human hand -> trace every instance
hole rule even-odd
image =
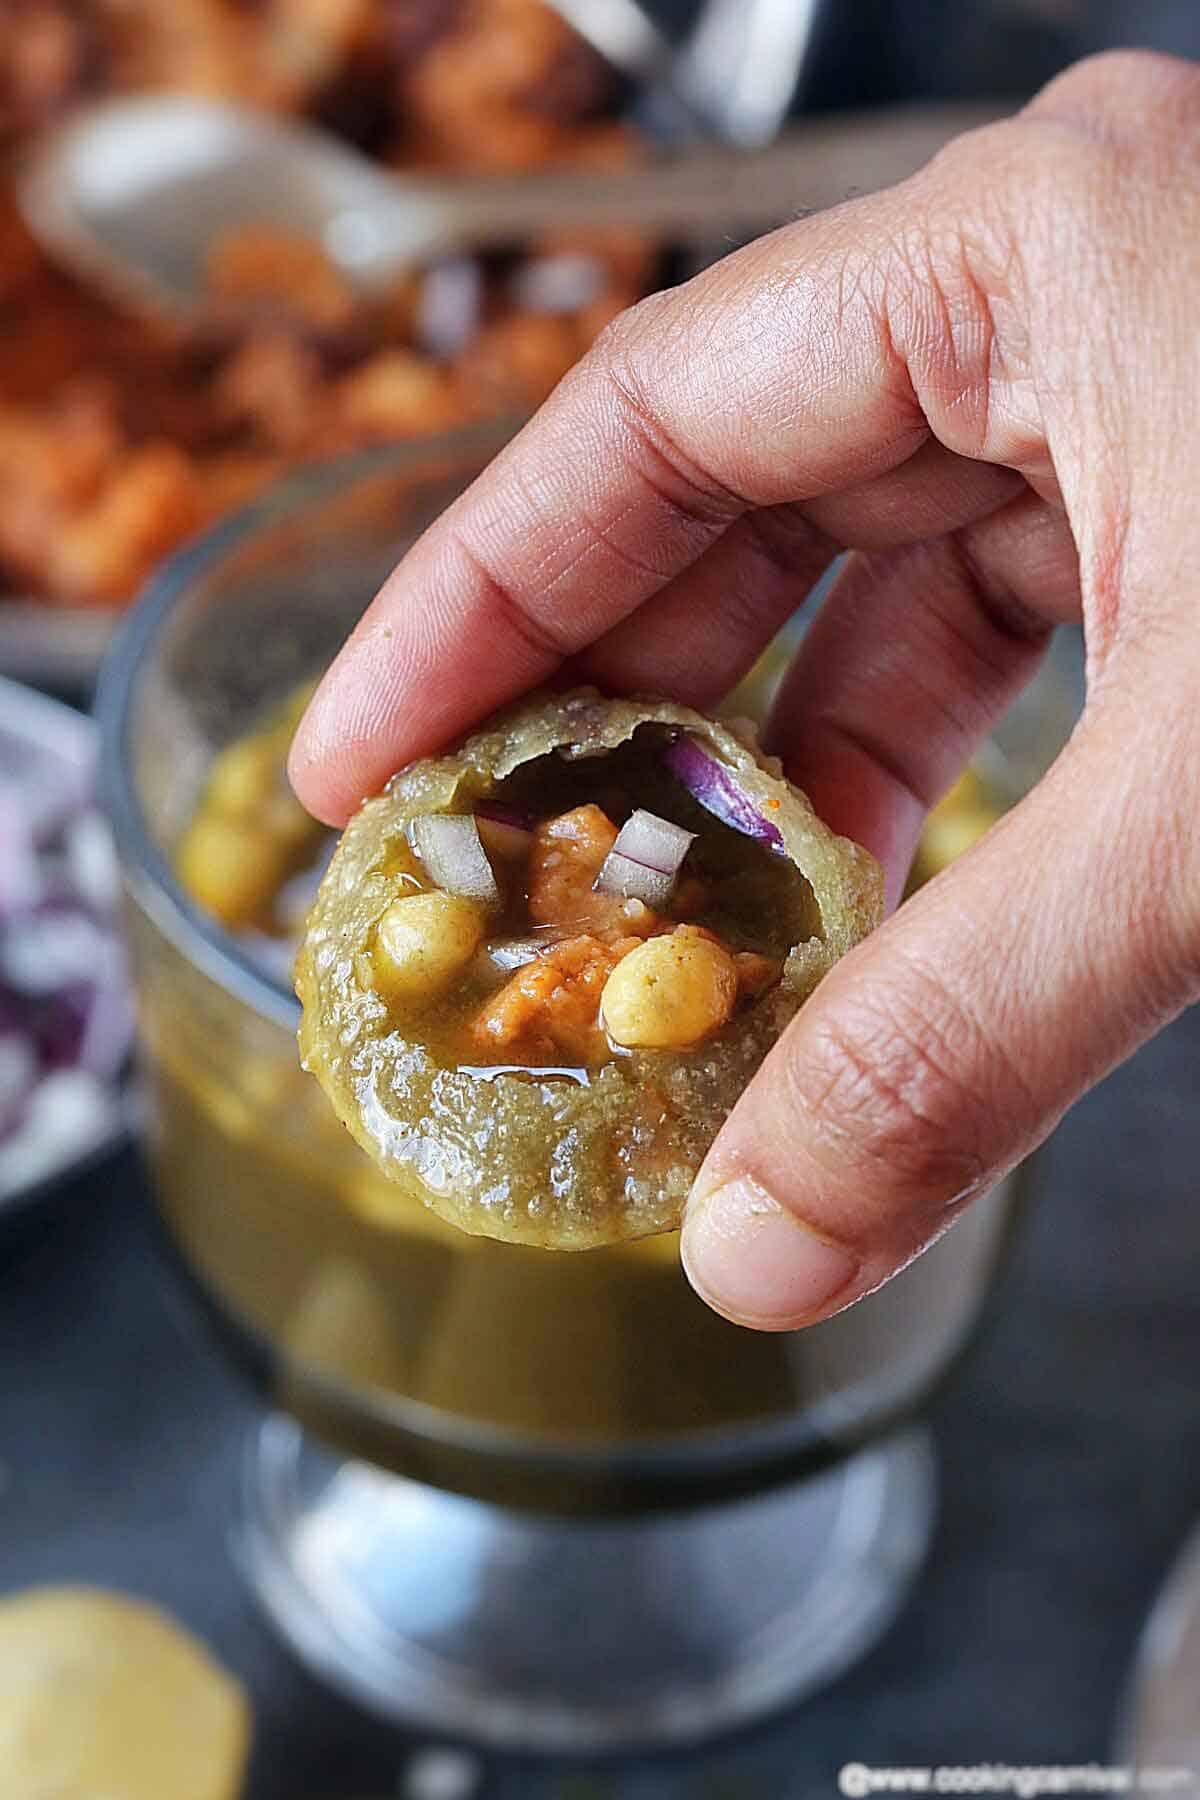
[[[728,1317],[763,1328],[790,1328],[824,1318],[888,1279],[1042,1139],[1077,1096],[1200,992],[1200,642],[1192,591],[1200,550],[1195,474],[1200,443],[1200,70],[1167,58],[1122,52],[1079,64],[1015,118],[960,139],[905,184],[787,227],[621,317],[508,449],[405,557],[324,679],[292,750],[292,781],[311,809],[337,823],[402,764],[436,748],[567,661],[575,677],[711,706],[735,682],[841,548],[854,552],[785,681],[770,724],[771,745],[829,823],[875,850],[897,897],[924,815],[1034,670],[1055,623],[1083,619],[1088,655],[1088,706],[1068,746],[1038,788],[969,853],[832,971],[773,1051],[716,1140],[688,1202],[683,1261],[700,1293]]]

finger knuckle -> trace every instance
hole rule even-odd
[[[693,409],[679,392],[676,371],[689,357],[687,319],[661,295],[648,298],[609,326],[588,374],[601,385],[600,406],[618,419],[631,464],[672,511],[699,525],[706,532],[723,529],[746,509],[746,499],[723,472],[710,467]]]
[[[960,1196],[975,1189],[987,1169],[997,1128],[1003,1129],[994,1098],[975,1086],[969,1072],[979,1065],[978,1031],[940,995],[936,1019],[931,998],[920,1004],[893,996],[878,995],[833,1009],[816,1032],[806,1034],[803,1059],[791,1069],[797,1097],[816,1134],[833,1156],[863,1170],[865,1190],[882,1173],[891,1194],[899,1184],[916,1203],[919,1216],[937,1215]]]
[[[1045,86],[1028,109],[1030,115],[1065,116],[1084,131],[1106,139],[1137,140],[1151,133],[1168,131],[1184,117],[1200,118],[1200,72],[1194,63],[1160,52],[1143,49],[1119,49],[1100,52],[1082,59]]]
[[[627,307],[608,321],[594,340],[583,365],[594,371],[628,371],[635,365],[646,343],[653,341],[656,326],[662,318],[664,299],[663,294],[652,294]]]
[[[1006,254],[992,233],[988,244],[968,243],[957,221],[920,221],[893,242],[884,299],[889,339],[896,345],[922,409],[940,442],[956,453],[971,456],[991,456],[992,390],[997,368],[1011,361],[1011,352],[1000,345],[992,293],[1002,284]]]

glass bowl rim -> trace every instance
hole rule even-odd
[[[99,674],[93,710],[99,733],[99,797],[114,834],[124,880],[173,946],[232,997],[272,1023],[294,1032],[300,1024],[300,1005],[292,990],[265,970],[238,941],[189,897],[152,833],[136,785],[131,738],[134,722],[133,702],[142,676],[175,609],[204,577],[254,539],[300,515],[303,509],[344,495],[374,477],[403,474],[449,454],[481,463],[506,443],[516,427],[513,421],[491,421],[449,433],[379,445],[314,461],[295,470],[179,548],[155,569],[119,627]]]

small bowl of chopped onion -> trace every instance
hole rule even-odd
[[[122,1085],[132,1038],[132,1007],[118,917],[119,878],[108,828],[93,803],[95,732],[87,717],[31,689],[0,678],[0,1219],[51,1191],[68,1176],[117,1146],[126,1132],[129,1105]]]

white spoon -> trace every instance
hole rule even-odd
[[[198,319],[216,307],[206,287],[205,264],[214,239],[230,229],[261,224],[295,233],[318,243],[343,276],[364,295],[384,288],[404,269],[457,250],[519,244],[547,230],[634,226],[679,242],[744,238],[796,215],[899,180],[921,166],[946,139],[1003,111],[995,106],[940,106],[832,118],[801,126],[763,149],[743,151],[707,146],[618,171],[558,169],[517,176],[451,177],[387,172],[318,128],[182,95],[107,100],[80,113],[37,143],[18,178],[19,203],[36,236],[56,259],[124,304],[179,320]]]

